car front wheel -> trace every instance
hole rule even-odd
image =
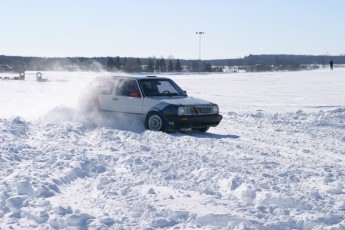
[[[166,123],[165,121],[160,114],[155,112],[152,112],[148,114],[145,121],[145,128],[154,131],[166,131]]]

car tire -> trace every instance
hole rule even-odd
[[[201,128],[194,128],[191,130],[196,130],[202,132],[207,132],[208,131],[210,127],[205,127]]]
[[[166,122],[160,114],[156,112],[151,112],[146,116],[145,123],[145,128],[154,131],[160,131],[165,132],[166,130]]]

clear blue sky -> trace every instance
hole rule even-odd
[[[93,57],[106,56],[139,57],[167,57],[172,56],[176,58],[197,59],[199,50],[197,30],[205,32],[201,40],[201,59],[235,58],[242,57],[251,54],[281,54],[340,55],[345,54],[345,0],[172,0],[60,0],[56,1],[42,0],[0,0],[0,18],[1,22],[0,45],[0,55],[42,56],[47,57],[73,57],[78,56]]]

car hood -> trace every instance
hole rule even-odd
[[[164,102],[168,104],[181,105],[203,105],[212,104],[211,102],[204,100],[196,98],[190,97],[183,97],[179,98],[166,98],[162,100],[159,101]]]

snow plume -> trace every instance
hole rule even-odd
[[[51,71],[77,71],[81,72],[84,71],[103,72],[105,71],[104,67],[99,61],[92,59],[84,60],[82,61],[77,58],[50,58],[43,61],[44,63],[45,68],[50,70]],[[42,65],[42,59],[41,62],[36,63],[37,67]]]
[[[62,107],[75,108],[78,103],[78,97],[89,81],[94,79],[95,73],[50,72],[41,72],[44,78],[48,78],[48,82],[36,82],[36,72],[27,72],[26,75],[25,81],[4,80],[0,81],[0,103],[4,109],[0,109],[0,117],[5,118],[10,118],[14,116],[19,116],[31,121],[36,120],[51,110],[55,109],[57,107]]]
[[[145,131],[143,123],[143,118],[144,119],[142,115],[130,114],[121,114],[105,112],[95,110],[90,112],[80,114],[82,115],[78,118],[76,118],[76,121],[81,123],[85,125],[86,127],[91,129],[96,128],[105,127],[112,128],[120,130],[129,131],[140,133]]]
[[[58,106],[51,110],[42,117],[41,121],[45,123],[77,122],[82,124],[91,129],[98,127],[107,127],[114,128],[122,130],[128,130],[136,132],[140,132],[144,131],[143,120],[143,116],[134,114],[124,114],[101,111],[97,108],[97,92],[94,91],[95,87],[95,81],[91,80],[81,89],[78,96],[78,100],[77,104],[72,107],[62,106]]]
[[[128,130],[136,132],[140,132],[144,131],[143,120],[143,116],[134,114],[126,114],[114,113],[105,111],[101,111],[97,109],[97,104],[94,100],[97,98],[97,94],[91,90],[88,90],[93,88],[92,85],[92,81],[88,86],[88,88],[81,93],[78,106],[75,111],[74,116],[74,121],[79,122],[83,124],[89,128],[104,127],[109,127],[122,130]]]
[[[0,102],[1,108],[6,108],[0,110],[0,118],[12,119],[14,117],[20,117],[27,121],[37,121],[44,124],[51,123],[78,122],[83,124],[89,128],[104,126],[125,130],[131,130],[137,132],[143,131],[143,127],[141,117],[116,115],[98,112],[93,101],[94,94],[91,90],[93,87],[93,80],[99,76],[111,76],[119,73],[64,72],[41,72],[44,78],[48,78],[48,82],[36,82],[36,72],[27,72],[25,81],[4,80],[0,80]]]

